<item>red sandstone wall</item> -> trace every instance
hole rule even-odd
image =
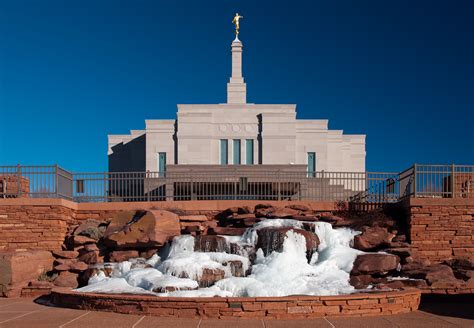
[[[6,248],[21,249],[40,249],[51,250],[60,248],[66,234],[68,226],[86,219],[106,219],[112,217],[115,212],[122,210],[157,208],[179,210],[186,214],[204,214],[211,215],[230,207],[246,205],[252,206],[262,201],[207,201],[132,203],[89,203],[79,204],[57,199],[0,199],[0,249]],[[409,210],[409,233],[412,246],[418,250],[421,257],[437,262],[450,258],[468,255],[474,255],[474,199],[456,199],[435,198],[431,199],[410,199],[407,203]],[[315,210],[324,211],[334,210],[334,202],[292,202],[308,205]],[[291,204],[288,202],[272,202],[281,206]]]
[[[474,199],[457,199],[435,198],[425,199],[420,198],[409,200],[409,229],[410,239],[412,247],[417,249],[420,257],[427,259],[433,262],[440,262],[452,258],[474,255]]]
[[[0,249],[32,249],[55,250],[60,249],[66,235],[68,226],[75,222],[75,210],[65,206],[57,205],[48,206],[26,205],[11,205],[7,206],[0,206]]]
[[[18,199],[0,199],[0,249],[33,249],[54,250],[61,249],[61,245],[64,241],[69,226],[76,224],[81,220],[92,219],[104,220],[112,217],[117,212],[123,210],[163,209],[181,212],[186,215],[194,215],[201,214],[211,216],[230,207],[239,206],[255,206],[263,201],[188,201],[166,202],[128,202],[106,203],[77,203],[60,199],[16,198]],[[292,204],[303,204],[318,211],[331,211],[335,209],[335,202],[275,201],[266,202],[280,206]]]
[[[331,316],[362,316],[405,313],[417,310],[420,302],[420,291],[413,289],[406,289],[402,291],[381,293],[331,296],[290,296],[286,297],[204,298],[165,298],[152,296],[130,295],[92,294],[84,294],[56,289],[52,294],[52,302],[61,306],[89,310],[108,311],[131,314],[144,314],[162,317],[211,318],[267,318],[286,319],[309,318]]]

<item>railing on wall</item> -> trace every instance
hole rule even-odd
[[[301,172],[249,170],[240,171],[236,168],[217,172],[192,171],[188,172],[118,172],[72,173],[57,166],[0,166],[0,198],[26,197],[37,198],[62,198],[79,202],[150,201],[181,200],[243,200],[247,199],[264,200],[308,200],[349,201],[355,204],[370,204],[374,205],[395,202],[407,197],[456,198],[474,198],[474,166],[460,165],[415,165],[399,173],[367,172]]]
[[[474,165],[424,165],[416,164],[411,168],[412,174],[404,178],[409,180],[405,192],[402,196],[407,197],[411,196],[419,198],[474,198]]]
[[[395,175],[386,178],[371,186],[362,192],[357,194],[349,200],[354,203],[384,203],[395,202],[408,197],[423,198],[474,198],[474,165],[426,165],[414,164],[413,166]]]
[[[0,166],[0,198],[14,198],[19,197],[42,198],[57,198],[72,199],[72,188],[73,174],[56,165],[44,166],[24,166],[18,165],[16,166]]]
[[[355,194],[363,190],[374,180],[379,178],[376,173],[354,172],[310,172],[266,171],[242,171],[229,169],[224,171],[214,172],[197,171],[183,172],[134,172],[80,173],[74,174],[74,199],[79,202],[108,201],[153,201],[176,200],[243,200],[248,199],[271,200],[346,200]]]

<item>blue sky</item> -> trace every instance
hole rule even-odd
[[[174,118],[177,103],[223,103],[226,98],[226,84],[230,74],[230,44],[233,39],[232,15],[237,11],[244,16],[241,26],[241,39],[244,45],[244,75],[247,83],[249,103],[297,103],[298,118],[328,118],[330,128],[356,134],[367,133],[367,169],[373,171],[399,171],[414,163],[443,163],[474,164],[474,18],[474,2],[469,0],[443,1],[342,1],[205,1],[124,1],[114,0],[52,1],[0,0],[0,164],[58,164],[72,171],[103,171],[107,169],[107,134],[127,133],[131,129],[143,129],[145,119]]]

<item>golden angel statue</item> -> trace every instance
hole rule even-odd
[[[235,31],[237,37],[239,33],[239,20],[243,18],[243,16],[240,16],[237,12],[234,17],[232,22],[235,26]]]

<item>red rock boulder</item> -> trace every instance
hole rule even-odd
[[[456,278],[454,274],[452,269],[448,265],[438,264],[426,266],[416,262],[403,266],[402,274],[412,278],[419,279],[425,279],[429,286],[440,288],[452,288],[458,286],[460,282]]]
[[[388,280],[385,278],[377,278],[373,277],[370,275],[354,275],[350,277],[350,284],[356,288],[357,289],[364,289],[368,287],[370,285],[374,285],[386,282]]]
[[[128,260],[132,258],[138,258],[139,256],[139,252],[136,250],[128,250],[124,251],[114,251],[109,254],[109,261],[112,262],[122,262]]]
[[[384,275],[391,271],[395,270],[399,267],[400,260],[397,256],[389,254],[374,253],[370,254],[366,254],[358,255],[354,262],[352,272],[351,270],[351,275]]]
[[[275,208],[266,215],[266,217],[273,218],[291,218],[295,216],[300,216],[301,212],[301,211],[286,207],[282,208],[278,207],[280,208]]]
[[[54,281],[54,285],[60,287],[64,287],[77,288],[78,286],[78,274],[67,271],[62,271],[57,277]]]
[[[54,250],[56,251],[52,251],[52,253],[55,257],[65,259],[73,259],[75,258],[80,254],[76,251],[72,251]]]
[[[79,249],[79,253],[78,260],[88,264],[92,264],[103,263],[104,261],[104,257],[99,250],[95,251],[89,251],[85,248]]]
[[[180,228],[179,216],[171,212],[164,210],[152,210],[148,211],[125,211],[117,213],[110,223],[104,235],[103,241],[106,246],[118,249],[132,249],[154,248],[162,246],[175,236],[180,235],[181,227]]]
[[[243,228],[225,227],[211,227],[213,228],[209,228],[208,233],[211,235],[221,235],[236,236],[240,236],[244,234],[247,228]]]
[[[307,206],[302,204],[292,204],[284,207],[289,208],[295,210],[304,212],[308,212],[311,211],[310,207]]]
[[[257,218],[258,217],[265,217],[275,210],[275,209],[272,205],[268,204],[259,204],[255,206],[254,212]]]
[[[107,227],[107,223],[105,221],[101,221],[90,219],[82,223],[74,230],[73,234],[75,235],[79,235],[88,237],[95,240],[99,240],[103,235]]]
[[[0,296],[13,297],[20,296],[22,288],[26,287],[30,281],[38,280],[39,277],[52,269],[54,259],[50,251],[36,250],[32,250],[30,251],[0,251]]]
[[[369,251],[379,249],[383,247],[388,246],[392,240],[396,235],[391,233],[386,228],[375,226],[377,227],[364,227],[362,233],[354,237],[354,248],[364,251]]]

